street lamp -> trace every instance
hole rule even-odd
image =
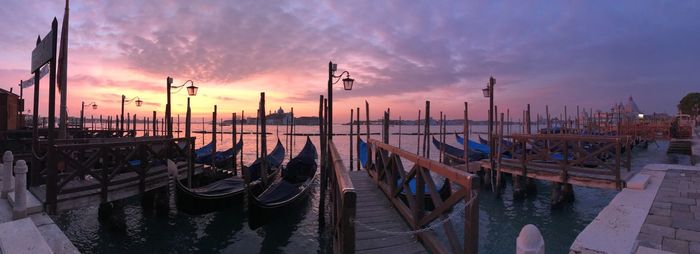
[[[490,152],[489,157],[491,168],[495,168],[495,143],[493,137],[492,138],[494,123],[493,125],[494,117],[494,86],[496,83],[496,79],[491,76],[487,83],[487,87],[482,90],[484,97],[489,98],[489,102],[488,131]]]
[[[124,128],[124,107],[125,103],[131,103],[133,100],[138,108],[139,107],[141,106],[143,102],[138,96],[127,100],[125,95],[122,95],[121,111],[120,122],[120,128],[123,132]]]
[[[84,101],[82,102],[81,103],[80,120],[80,127],[83,128],[84,128],[84,109],[86,105],[85,105]],[[92,102],[87,105],[88,106],[92,106],[92,109],[95,110],[97,109],[97,104],[94,102]]]
[[[339,75],[334,75],[335,71],[337,71],[337,64],[329,61],[328,91],[328,114],[327,121],[328,125],[327,134],[328,132],[327,138],[331,141],[333,132],[332,129],[332,101],[333,97],[332,96],[332,85],[342,80],[340,79],[345,73],[346,77],[342,79],[344,88],[344,90],[351,90],[353,86],[354,79],[350,78],[350,74],[348,71],[344,71]]]
[[[194,85],[194,81],[190,80],[185,81],[182,85],[176,86],[172,85],[173,81],[173,77],[167,77],[166,80],[167,93],[166,112],[165,111],[167,135],[172,138],[172,129],[171,116],[170,118],[171,113],[171,88],[177,89],[172,93],[176,93],[178,92],[189,83],[191,85],[186,87],[187,88],[188,96],[196,96],[198,89],[198,87]]]

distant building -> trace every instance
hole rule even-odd
[[[13,130],[22,128],[23,124],[23,118],[20,113],[23,107],[23,100],[19,99],[18,95],[4,89],[0,89],[0,131]]]
[[[622,102],[616,104],[612,106],[612,112],[614,113],[618,113],[618,112],[625,116],[630,117],[636,117],[640,114],[644,114],[643,113],[639,108],[634,100],[632,96],[630,96],[627,102],[623,104]]]
[[[291,123],[292,119],[292,114],[290,113],[285,113],[283,109],[280,107],[275,113],[271,112],[266,116],[266,120],[267,124],[271,125],[280,124],[284,125],[285,124]]]

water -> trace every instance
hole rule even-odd
[[[192,216],[173,210],[167,215],[159,215],[141,208],[138,197],[127,200],[125,207],[126,231],[121,231],[97,221],[97,206],[71,210],[52,217],[80,251],[87,253],[123,253],[127,252],[144,253],[292,253],[329,252],[329,242],[326,229],[318,225],[319,184],[315,184],[308,200],[297,208],[279,215],[260,228],[250,229],[247,210],[242,208],[223,210],[203,215]],[[512,191],[510,182],[499,200],[489,191],[482,191],[480,195],[479,249],[481,253],[514,253],[516,236],[525,224],[535,224],[544,236],[547,253],[565,253],[577,235],[608,203],[618,191],[575,187],[576,202],[557,210],[549,209],[550,185],[544,182],[537,182],[538,194],[534,197],[517,201],[512,200]],[[633,167],[640,167],[649,163],[687,163],[687,159],[680,157],[667,157],[665,153],[667,143],[659,142],[658,146],[652,143],[646,151],[634,152]],[[244,163],[248,165],[255,157],[255,135],[244,135]],[[335,136],[334,141],[345,163],[349,168],[349,136]],[[401,139],[401,148],[412,152],[416,152],[417,136],[403,135]],[[272,149],[278,136],[276,126],[268,126],[268,152]],[[224,134],[223,141],[217,136],[218,150],[230,148],[232,144],[231,134]],[[193,134],[197,139],[197,147],[210,142],[212,134]],[[318,126],[297,126],[297,133],[318,133]],[[302,148],[306,136],[296,136],[294,155]],[[333,128],[335,133],[348,133],[348,126],[337,125]],[[416,133],[417,126],[402,126],[402,133]],[[485,126],[473,126],[472,133],[487,131]],[[390,144],[399,145],[399,135],[392,135]],[[285,143],[284,126],[279,127],[279,138]],[[449,134],[446,139],[448,144],[457,145],[455,138]],[[461,126],[447,126],[448,131],[461,131]],[[431,146],[431,158],[437,158],[438,150]],[[371,126],[371,132],[380,132],[381,126]],[[244,126],[245,131],[254,131],[256,126]],[[201,124],[193,124],[194,130],[202,130]],[[399,132],[399,126],[391,126],[391,132]],[[318,146],[318,136],[311,136],[312,141]],[[454,223],[460,224],[461,216],[457,216]],[[224,125],[224,131],[229,132],[232,127]],[[433,127],[431,131],[436,134],[438,127]],[[476,140],[477,134],[472,134],[471,138]],[[520,129],[515,125],[511,130]],[[205,129],[212,130],[208,124]],[[362,126],[363,133],[366,127]]]

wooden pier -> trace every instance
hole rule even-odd
[[[563,184],[570,184],[588,187],[615,189],[620,189],[625,186],[625,181],[633,175],[631,171],[631,143],[628,137],[585,136],[562,134],[517,134],[508,136],[494,136],[498,139],[512,140],[513,146],[507,147],[502,145],[495,160],[496,169],[495,173],[499,174],[504,173]],[[491,164],[487,159],[481,162],[481,167],[487,170],[491,170]]]
[[[416,238],[409,234],[395,235],[390,235],[374,230],[375,228],[395,232],[410,232],[411,228],[406,223],[397,212],[381,190],[372,180],[365,171],[351,171],[350,176],[354,186],[357,196],[356,221],[363,223],[359,225],[356,222],[355,229],[355,249],[356,253],[428,253],[424,246],[419,243]]]
[[[41,157],[37,156],[33,158],[31,173],[31,183],[30,191],[45,204],[46,211],[54,213],[58,211],[76,208],[89,205],[100,204],[122,199],[168,185],[168,173],[164,161],[170,159],[177,161],[181,175],[186,176],[188,170],[195,171],[195,165],[190,162],[195,138],[143,137],[140,138],[94,139],[81,139],[59,140],[52,146],[42,142],[40,145],[46,153]]]

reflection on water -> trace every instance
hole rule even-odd
[[[80,251],[91,253],[218,253],[292,253],[329,252],[328,242],[330,237],[318,223],[319,184],[315,183],[308,199],[294,208],[282,211],[266,220],[262,226],[252,225],[247,207],[232,208],[202,215],[193,216],[172,210],[169,215],[158,215],[153,211],[142,209],[137,197],[127,200],[124,208],[126,231],[115,231],[97,221],[97,205],[68,211],[52,217]],[[565,253],[577,235],[615,195],[618,191],[575,187],[576,202],[557,210],[551,210],[549,204],[550,184],[537,181],[538,196],[522,200],[513,200],[510,182],[500,199],[488,190],[480,193],[480,207],[479,248],[481,253],[514,253],[515,241],[520,229],[526,224],[536,224],[545,238],[547,253]],[[679,157],[668,157],[664,154],[668,143],[650,144],[649,150],[636,152],[633,158],[633,167],[640,167],[648,163],[661,162],[678,162],[685,163],[686,159]],[[255,157],[255,135],[244,135],[244,163],[248,165]],[[344,161],[349,167],[349,136],[335,136],[334,140]],[[412,152],[416,150],[417,137],[405,135],[401,137],[401,148]],[[223,140],[217,140],[219,150],[231,147],[231,134],[224,134]],[[198,147],[211,141],[211,134],[196,134]],[[317,133],[318,128],[310,126],[297,126],[299,133]],[[302,147],[306,137],[298,136],[295,140],[294,156]],[[273,146],[277,136],[276,127],[267,127],[271,133],[268,148]],[[349,127],[339,125],[334,127],[335,133],[347,133]],[[403,126],[402,132],[416,132],[416,126]],[[453,136],[448,135],[446,140],[448,144],[458,145]],[[393,145],[398,145],[398,135],[392,135],[390,141]],[[461,131],[461,126],[447,126],[448,131]],[[473,126],[473,132],[485,131],[485,126]],[[431,158],[437,158],[438,150],[431,147]],[[381,126],[372,126],[371,132],[380,132]],[[455,223],[461,223],[462,216],[455,216]],[[245,126],[245,131],[255,130],[255,126]],[[286,136],[279,132],[279,137],[285,144]],[[391,132],[398,132],[398,126],[391,126]],[[312,141],[318,146],[318,137],[312,137]],[[224,126],[224,131],[230,131],[231,126]],[[203,127],[194,125],[195,131]],[[476,139],[476,135],[471,135],[472,139]],[[438,131],[434,126],[433,133]]]

